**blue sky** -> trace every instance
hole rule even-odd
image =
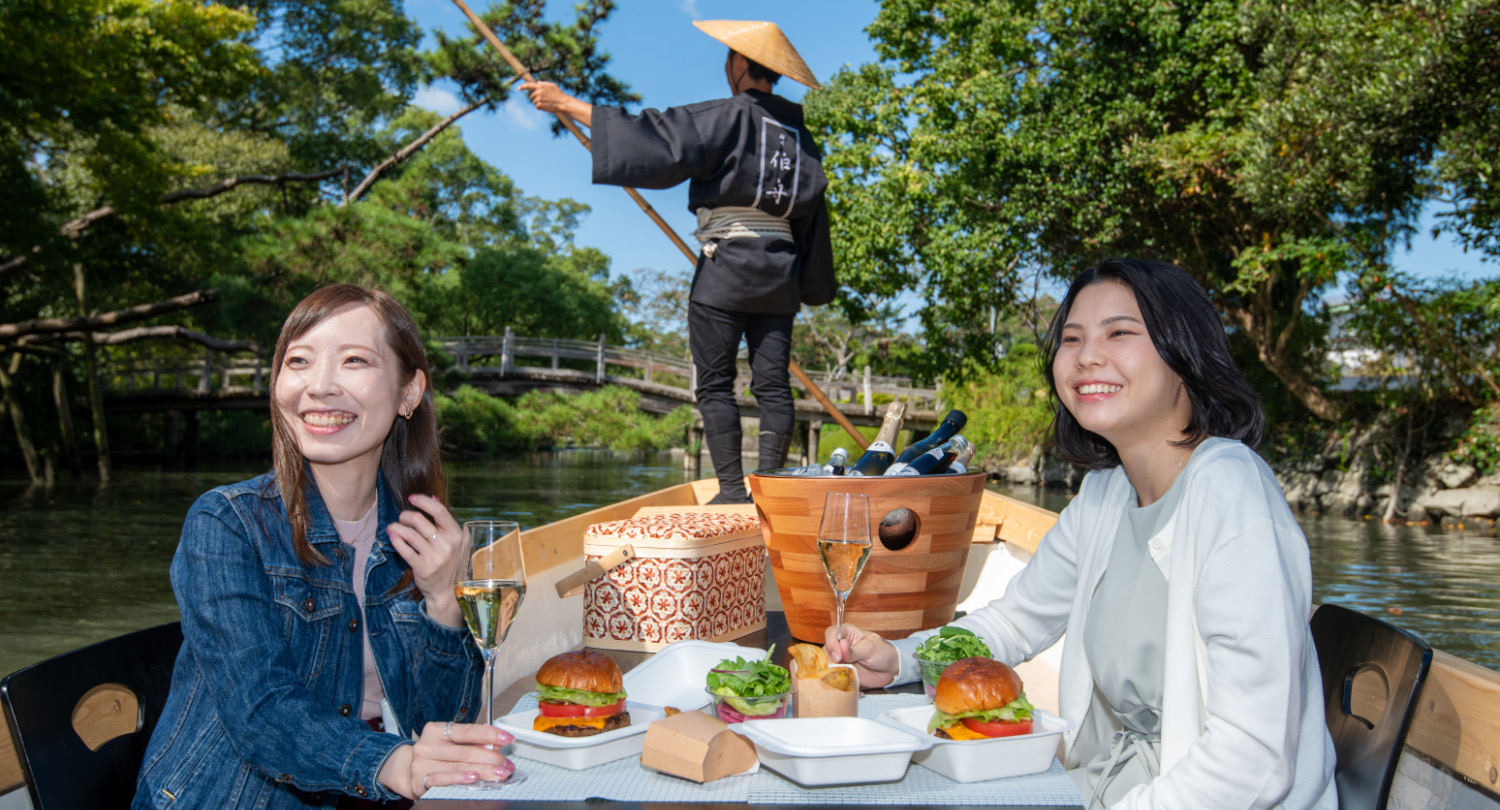
[[[829,80],[840,68],[875,61],[875,52],[864,30],[879,12],[877,0],[759,0],[753,3],[731,0],[620,0],[616,11],[600,30],[601,45],[613,56],[608,69],[643,97],[643,106],[664,107],[721,97],[728,92],[722,69],[725,47],[690,25],[693,19],[768,19],[780,25],[821,82]],[[599,248],[612,258],[612,274],[626,273],[638,268],[689,271],[690,263],[619,188],[591,185],[589,156],[571,135],[553,138],[549,121],[518,94],[495,114],[476,110],[458,123],[471,150],[513,178],[526,194],[553,199],[568,197],[587,203],[593,209],[577,232],[577,243]],[[1496,265],[1480,263],[1478,253],[1465,253],[1446,236],[1434,243],[1424,230],[1410,252],[1395,257],[1399,268],[1421,275],[1456,275],[1468,279],[1497,275]],[[467,22],[452,0],[406,0],[407,11],[428,31],[439,28],[455,34],[465,30]],[[642,192],[646,199],[691,246],[695,219],[687,212],[685,188]],[[450,89],[440,84],[420,90],[416,103],[447,114],[460,106]],[[783,78],[777,92],[800,101],[804,87]],[[572,3],[552,1],[548,13],[572,17]],[[482,12],[489,0],[469,0],[471,7]]]

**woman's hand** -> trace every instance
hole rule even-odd
[[[591,126],[592,105],[571,96],[561,90],[555,83],[540,81],[521,83],[518,88],[529,93],[530,99],[536,108],[544,112],[566,115],[586,126]]]
[[[852,624],[846,624],[828,627],[825,632],[825,650],[831,663],[851,664],[855,666],[861,688],[876,688],[888,685],[894,680],[899,671],[899,657],[895,647],[876,633],[864,631]]]
[[[404,510],[396,522],[386,527],[394,547],[411,568],[416,585],[425,598],[427,614],[436,621],[450,627],[458,627],[464,624],[453,587],[459,576],[467,554],[467,545],[462,528],[438,499],[426,495],[414,494],[407,499],[415,509]]]
[[[500,748],[513,742],[513,735],[487,724],[426,723],[415,745],[400,747],[390,755],[378,776],[380,782],[393,791],[409,799],[418,799],[431,787],[507,779],[516,768],[501,752]]]

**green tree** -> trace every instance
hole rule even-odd
[[[244,38],[255,22],[247,12],[219,5],[165,0],[12,0],[0,10],[0,140],[0,270],[2,275],[16,258],[28,256],[35,245],[57,246],[64,221],[105,199],[124,212],[153,209],[170,173],[170,160],[149,136],[152,129],[169,122],[174,110],[199,110],[246,89],[257,74],[256,54]]]
[[[825,130],[845,276],[856,288],[883,292],[919,288],[930,305],[922,314],[932,348],[957,350],[992,369],[983,321],[1020,298],[1021,270],[1034,264],[1063,279],[1107,255],[1137,255],[1172,260],[1195,274],[1264,364],[1309,411],[1326,420],[1340,415],[1342,405],[1323,392],[1315,311],[1319,296],[1341,277],[1379,273],[1390,247],[1406,235],[1435,182],[1435,148],[1444,138],[1493,119],[1495,75],[1493,3],[1324,0],[1304,3],[1210,0],[1177,3],[1031,0],[889,0],[870,29],[882,63],[845,71],[809,102],[810,116]],[[1493,188],[1454,182],[1451,192],[1477,200]],[[1446,97],[1460,80],[1483,87],[1454,104]],[[1477,204],[1457,215],[1478,226]]]
[[[0,348],[7,405],[33,407],[50,399],[45,369],[21,356],[86,367],[94,380],[93,345],[154,336],[192,341],[194,346],[156,350],[166,354],[245,348],[249,337],[265,348],[289,305],[317,283],[350,280],[381,284],[401,296],[435,328],[458,324],[469,305],[459,270],[478,254],[547,251],[547,269],[609,288],[606,259],[594,249],[558,246],[587,207],[525,200],[505,176],[467,151],[450,128],[463,114],[503,100],[515,78],[476,47],[476,39],[448,39],[437,54],[417,54],[418,31],[396,0],[255,0],[241,8],[176,0],[20,0],[0,6],[0,176]],[[632,99],[624,85],[602,73],[609,56],[597,48],[593,29],[612,9],[611,2],[586,3],[573,21],[543,21],[540,1],[498,4],[486,15],[517,52],[540,60],[569,91],[607,103]],[[407,106],[416,83],[442,76],[459,79],[472,103],[445,119]],[[125,322],[172,314],[175,324],[103,332]],[[220,305],[186,310],[217,297]]]

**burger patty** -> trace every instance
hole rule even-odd
[[[562,725],[552,727],[546,730],[546,733],[567,737],[583,737],[595,735],[629,725],[630,721],[629,711],[623,711],[617,714],[604,718],[603,729],[590,726]]]

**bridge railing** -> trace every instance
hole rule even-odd
[[[218,352],[208,352],[202,360],[169,362],[138,360],[114,363],[113,370],[118,386],[126,393],[161,391],[190,392],[203,395],[258,395],[266,393],[270,377],[269,362],[259,358],[229,358]]]
[[[617,383],[660,392],[665,389],[680,391],[683,401],[693,401],[696,390],[696,371],[691,359],[606,344],[603,339],[592,341],[514,336],[508,328],[504,336],[437,338],[434,343],[453,357],[456,368],[474,376],[545,377],[549,374],[592,376],[594,384]],[[125,361],[114,364],[115,389],[125,394],[170,391],[206,396],[265,395],[271,375],[268,361],[260,358],[234,358],[211,350],[199,361]],[[907,402],[909,410],[939,410],[941,389],[914,386],[909,378],[873,375],[866,366],[861,374],[808,371],[809,376],[827,396],[849,414],[873,415],[881,402],[896,398]],[[741,359],[735,390],[746,391],[751,380],[747,362]],[[591,372],[563,371],[562,361],[591,368]]]
[[[505,378],[539,368],[524,361],[545,360],[548,370],[559,371],[563,360],[592,363],[595,383],[624,382],[611,373],[611,367],[633,369],[646,383],[681,388],[690,396],[696,391],[696,373],[691,359],[608,345],[602,335],[598,341],[523,337],[514,335],[508,327],[504,336],[438,338],[436,342],[453,357],[456,367],[471,374],[497,373]],[[874,414],[880,402],[895,399],[906,401],[909,408],[917,410],[936,410],[940,407],[941,389],[914,386],[910,378],[873,375],[867,365],[860,375],[812,371],[807,374],[834,402],[861,410],[867,415]],[[747,390],[751,378],[747,361],[741,358],[735,390]],[[484,363],[485,359],[496,359],[499,363]],[[665,381],[657,375],[667,375]]]

